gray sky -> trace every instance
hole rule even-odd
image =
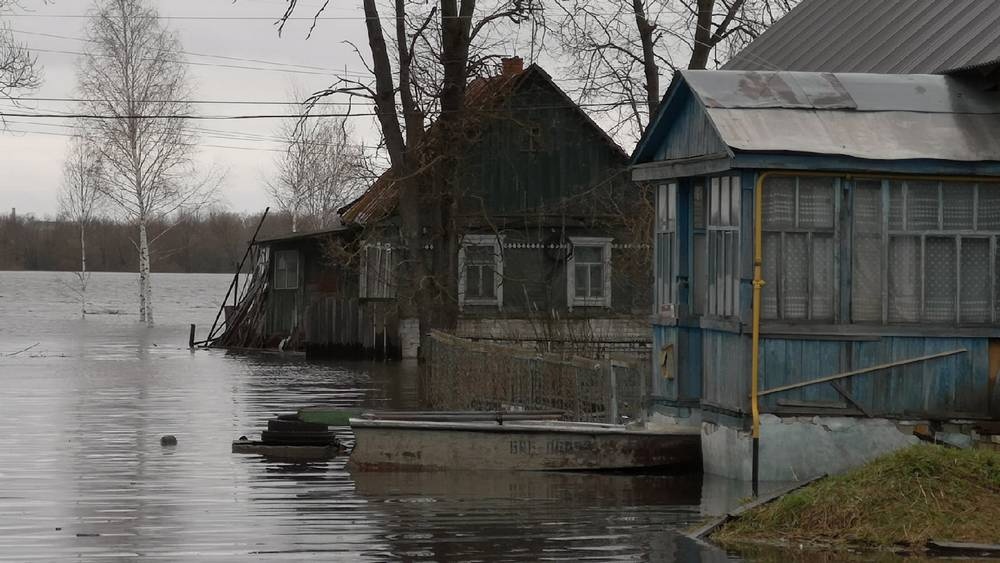
[[[279,39],[273,22],[283,11],[285,0],[157,0],[160,15],[184,18],[167,20],[167,25],[179,34],[184,50],[192,54],[187,56],[196,98],[203,100],[240,100],[285,101],[294,86],[307,93],[330,85],[329,69],[359,71],[364,69],[354,51],[342,41],[350,39],[364,46],[364,31],[359,2],[339,0],[325,14],[336,19],[322,20],[312,38],[306,39],[309,21],[291,21]],[[45,216],[57,213],[57,197],[71,120],[8,118],[7,131],[0,131],[0,213],[16,207],[19,212]],[[279,144],[259,137],[273,137],[279,120],[195,121],[201,135],[200,162],[226,172],[220,196],[224,205],[238,211],[258,210],[269,204],[263,182],[270,175]],[[21,41],[34,50],[45,76],[42,88],[27,95],[44,98],[77,98],[75,70],[87,19],[56,16],[84,16],[92,3],[85,0],[20,0],[25,9],[14,15],[0,16]],[[286,106],[222,105],[195,105],[198,114],[238,114],[287,113]],[[22,108],[12,108],[6,100],[0,102],[2,110],[25,113],[73,111],[72,102],[25,102]],[[352,120],[357,142],[376,143],[376,132],[370,118],[360,117]],[[321,0],[301,0],[300,16],[310,15]],[[281,64],[221,58],[253,59]]]

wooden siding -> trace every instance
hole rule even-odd
[[[662,143],[656,151],[655,160],[680,160],[711,155],[723,155],[728,153],[728,147],[719,136],[702,106],[693,96],[685,84],[670,101],[671,125],[663,134]]]
[[[481,213],[484,208],[494,215],[513,214],[562,203],[566,197],[590,191],[597,187],[609,192],[629,185],[626,167],[628,157],[613,146],[580,115],[553,86],[537,74],[534,79],[521,86],[509,101],[509,110],[501,110],[484,118],[491,120],[461,161],[460,177],[466,192],[466,212]]]
[[[653,349],[652,358],[653,364],[651,389],[654,397],[681,404],[697,403],[702,398],[702,334],[700,328],[688,327],[653,325]]]
[[[843,388],[875,416],[931,418],[986,417],[1000,412],[990,393],[988,338],[911,337],[885,337],[874,340],[845,341],[784,339],[765,338],[761,344],[761,390],[882,364],[958,349],[967,349],[966,353],[857,376],[843,380]],[[773,394],[762,398],[761,405],[764,411],[777,411],[791,403],[845,403],[844,399],[827,383]]]
[[[395,308],[383,303],[367,303],[351,298],[343,298],[332,295],[324,295],[317,298],[307,307],[304,324],[304,342],[307,352],[314,356],[363,356],[396,357],[399,351],[398,320],[395,314]]]

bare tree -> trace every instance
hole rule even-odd
[[[797,4],[798,0],[555,0],[561,14],[548,22],[559,39],[562,54],[570,59],[570,73],[581,82],[576,92],[582,100],[594,103],[612,125],[611,134],[636,140],[657,110],[662,95],[661,78],[681,69],[703,69],[720,65]]]
[[[289,119],[280,126],[278,135],[285,140],[286,150],[277,157],[275,175],[267,181],[267,189],[273,201],[290,215],[292,232],[298,231],[304,214],[319,228],[325,228],[335,215],[337,210],[356,196],[362,186],[362,155],[359,147],[351,143],[351,137],[345,118],[303,118]]]
[[[138,226],[140,320],[152,326],[153,318],[149,225],[151,221],[183,209],[204,204],[211,194],[210,180],[196,180],[193,162],[194,139],[187,119],[191,114],[188,79],[181,55],[181,46],[176,36],[162,25],[156,11],[143,0],[100,0],[92,11],[87,32],[88,46],[78,74],[79,90],[88,101],[82,103],[85,113],[112,117],[88,120],[84,125],[90,140],[99,149],[106,173],[102,188],[104,194],[123,216]]]
[[[64,166],[63,186],[59,196],[60,210],[68,219],[78,225],[80,240],[80,268],[76,275],[78,282],[77,290],[81,301],[81,317],[86,315],[86,292],[90,276],[87,267],[86,232],[89,225],[95,218],[102,202],[101,179],[102,168],[100,153],[80,137],[73,137],[70,142],[70,151]]]
[[[373,103],[382,138],[382,144],[391,166],[387,181],[395,183],[398,193],[399,233],[408,257],[400,263],[400,302],[402,318],[418,318],[422,336],[433,328],[451,328],[457,321],[457,248],[460,235],[457,223],[457,208],[460,198],[452,166],[466,144],[462,136],[467,109],[465,99],[467,81],[488,59],[476,46],[489,42],[488,37],[504,22],[521,23],[538,8],[538,0],[443,0],[428,3],[392,0],[390,17],[383,20],[377,0],[361,1],[367,34],[368,54],[361,57],[372,74],[371,81],[340,77],[330,88],[314,95],[313,100],[330,95],[344,95]],[[421,150],[427,142],[427,117],[433,113],[439,115],[431,133],[438,136],[433,145],[450,149],[443,153],[431,154]],[[297,9],[298,0],[289,0],[284,17],[290,17]],[[394,22],[390,29],[383,28],[383,21]],[[327,2],[314,14],[324,11]]]
[[[15,90],[36,89],[41,83],[41,77],[35,57],[20,43],[14,37],[10,29],[0,22],[0,97],[11,98]],[[16,0],[0,0],[0,15],[14,7]]]

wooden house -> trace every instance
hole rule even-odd
[[[681,71],[671,85],[658,116],[634,153],[633,179],[658,183],[655,246],[654,392],[662,412],[702,421],[706,471],[749,478],[751,434],[759,435],[761,479],[782,479],[824,471],[822,464],[854,461],[903,442],[891,432],[871,445],[849,433],[817,437],[811,427],[791,436],[794,417],[817,415],[929,420],[1000,416],[1000,390],[995,386],[1000,364],[1000,96],[979,85],[948,76],[755,71]],[[770,423],[761,427],[757,409]]]
[[[916,440],[906,422],[1000,417],[1000,189],[1000,3],[989,0],[886,0],[805,0],[718,71],[682,71],[677,75],[633,156],[633,180],[656,183],[654,358],[654,410],[702,427],[704,468],[709,472],[742,479],[793,480],[844,469]]]
[[[461,239],[454,262],[458,274],[459,336],[602,354],[613,352],[648,353],[649,277],[648,242],[631,234],[644,206],[628,176],[628,155],[535,64],[525,68],[517,58],[504,60],[503,73],[469,83],[466,104],[479,117],[455,172],[464,189],[458,210]],[[416,319],[400,318],[397,302],[399,265],[406,253],[399,237],[398,188],[388,172],[357,200],[340,211],[343,227],[331,232],[298,234],[261,241],[269,250],[271,285],[265,325],[271,338],[292,334],[309,350],[339,353],[347,349],[404,357],[416,356],[419,335]],[[341,260],[327,252],[332,243],[349,249],[351,260]],[[431,144],[421,148],[425,155],[449,148]],[[301,277],[286,277],[293,269],[293,263]]]

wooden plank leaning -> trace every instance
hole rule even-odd
[[[785,385],[761,391],[758,393],[758,397],[823,383],[831,382],[858,375],[899,367],[905,365],[933,360],[968,352],[968,350],[963,348],[919,357],[901,360],[894,362],[883,364],[823,377],[803,382]]]

